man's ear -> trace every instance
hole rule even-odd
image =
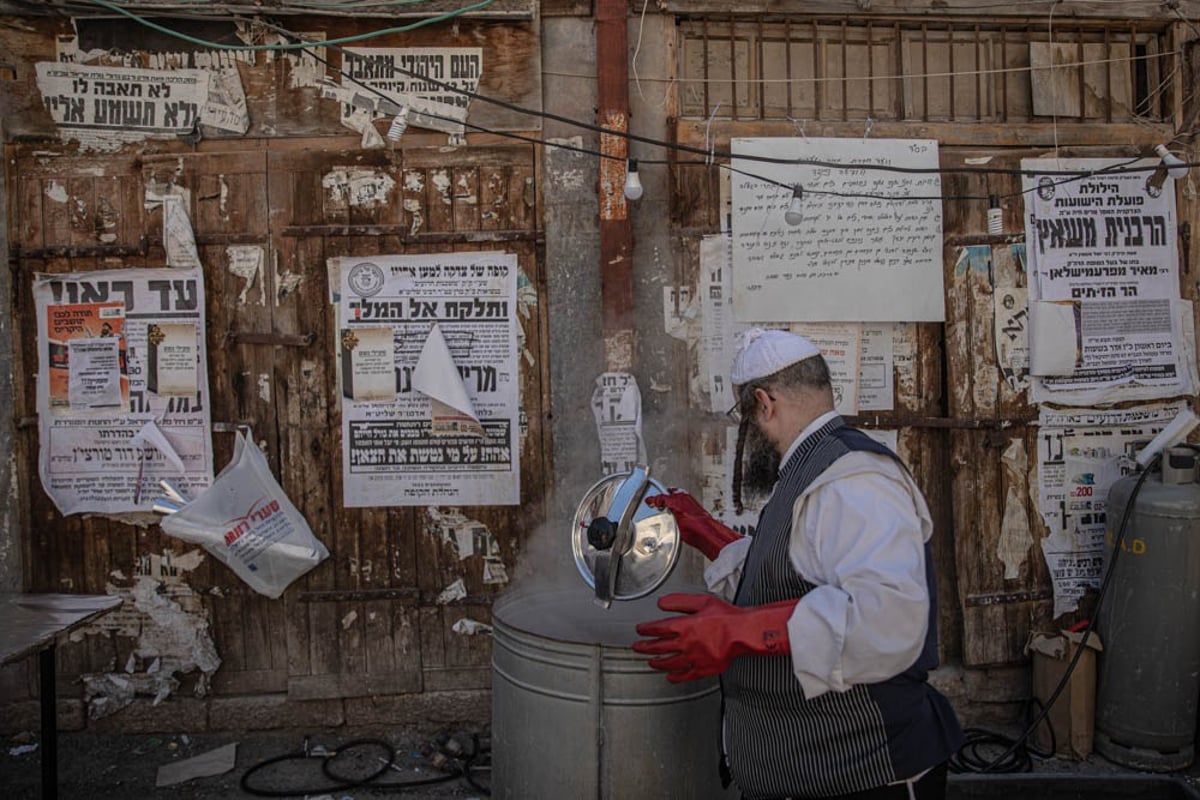
[[[764,389],[760,387],[756,387],[754,391],[757,403],[763,410],[768,420],[774,415],[776,410],[774,404],[774,398]]]

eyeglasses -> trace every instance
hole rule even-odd
[[[727,410],[726,417],[736,424],[740,424],[743,418],[743,413],[742,406],[743,402],[742,398],[756,398],[756,392],[759,388],[763,388],[767,398],[774,402],[776,399],[772,393],[761,385],[749,384],[741,390],[739,399]],[[759,402],[755,399],[755,407]]]

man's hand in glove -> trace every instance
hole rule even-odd
[[[660,597],[658,607],[664,611],[681,612],[687,616],[666,618],[637,625],[638,635],[654,638],[635,641],[631,648],[638,653],[660,656],[649,661],[651,667],[667,672],[667,678],[672,684],[723,673],[736,657],[747,654],[790,655],[787,623],[798,600],[788,600],[761,606],[738,607],[712,595],[676,593]]]
[[[647,497],[645,501],[647,505],[659,510],[669,509],[674,516],[684,542],[689,544],[701,551],[710,560],[714,560],[725,545],[740,538],[740,535],[714,518],[688,493],[672,487],[667,494],[659,494]]]

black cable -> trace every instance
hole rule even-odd
[[[729,151],[721,151],[655,139],[560,115],[540,109],[533,109],[456,86],[420,72],[393,65],[393,70],[400,74],[429,83],[445,91],[498,106],[516,113],[550,120],[604,135],[613,136],[670,150],[704,156],[709,164],[716,158],[737,158],[761,163],[821,167],[841,170],[854,169],[911,174],[1000,174],[1024,176],[1079,176],[1077,170],[1025,170],[1006,168],[969,166],[947,167],[906,167],[873,164],[854,165],[810,159],[794,159],[749,155],[736,155]],[[328,48],[346,57],[348,51],[340,45],[312,39],[275,23],[263,20],[260,24],[302,45],[309,45],[305,52],[330,67],[329,62],[310,51],[316,48]],[[123,11],[135,21],[179,38],[192,39],[163,26],[158,26],[128,11]],[[493,131],[458,120],[452,120],[422,111],[431,118],[460,123],[478,130],[494,134],[510,135],[506,132]],[[555,144],[569,150],[578,150],[602,157],[626,160],[624,157]],[[1155,171],[1157,166],[1107,170],[1110,174],[1124,171],[1137,172]],[[391,102],[396,102],[380,91],[353,78],[349,79]],[[544,145],[541,140],[513,135],[509,138],[523,139]],[[208,43],[215,49],[221,49],[220,43]],[[241,19],[236,13],[228,16],[236,21]],[[96,5],[104,5],[96,0],[89,0]],[[171,19],[170,13],[161,15]],[[638,159],[650,163],[656,163],[646,159]]]
[[[1028,749],[1025,743],[1037,727],[1047,716],[1069,681],[1085,649],[1112,578],[1123,543],[1129,520],[1142,486],[1161,459],[1161,452],[1147,464],[1139,476],[1132,489],[1113,543],[1108,566],[1102,579],[1094,609],[1073,655],[1055,689],[1039,712],[1021,735],[1014,740],[982,729],[967,729],[980,734],[975,741],[969,737],[967,742],[950,761],[950,770],[957,772],[971,771],[985,773],[1015,771],[1015,767],[1023,767],[1022,771],[1027,771],[1033,767],[1025,753]],[[979,741],[985,740],[991,744],[1003,743],[1009,745],[1002,754],[986,764],[981,761],[976,753]]]
[[[1159,165],[1125,169],[1144,157],[1137,156],[1093,171],[1057,171],[1039,172],[1007,171],[1018,174],[1067,176],[1050,182],[1053,187],[1098,176],[1128,172],[1154,171]],[[806,193],[860,199],[876,199],[894,202],[909,201],[988,200],[988,195],[893,196],[806,189]],[[428,111],[421,111],[422,115],[441,121],[455,123],[482,132],[540,146],[548,146],[543,140],[510,131],[497,131],[469,122],[439,115]],[[719,168],[791,191],[795,186],[769,177],[750,172],[722,163],[715,163]],[[553,147],[609,160],[628,161],[625,157],[615,155],[576,145],[553,143]],[[392,104],[396,102],[383,91],[347,74],[347,79],[357,86]],[[688,161],[661,159],[638,159],[639,163],[689,166],[714,163],[709,161]],[[1031,188],[1001,195],[1002,199],[1022,196],[1042,187]],[[309,51],[308,55],[328,68],[333,68],[329,60]],[[263,24],[286,36],[299,36],[283,28],[269,23]],[[924,170],[923,173],[961,171],[956,169],[939,167],[935,170]],[[822,165],[826,162],[788,161],[796,165]],[[844,164],[839,166],[846,169],[871,168],[871,165],[854,165]],[[905,168],[915,173],[923,171],[914,168]]]

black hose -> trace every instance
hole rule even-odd
[[[1026,741],[1043,721],[1065,688],[1084,651],[1097,619],[1099,610],[1106,594],[1122,547],[1127,526],[1139,492],[1161,457],[1159,453],[1142,471],[1132,489],[1113,543],[1110,559],[1099,589],[1095,607],[1074,653],[1054,691],[1020,736],[1014,739],[981,729],[966,729],[967,740],[958,753],[950,759],[949,769],[954,772],[1000,772],[1031,771],[1032,765]],[[979,756],[979,748],[985,744],[995,746],[1006,746],[1007,750],[989,762]],[[1052,748],[1048,756],[1034,750],[1035,755],[1047,757],[1055,752],[1053,727],[1050,728]]]
[[[472,766],[483,754],[479,746],[478,736],[474,736],[475,750],[464,761],[452,760],[447,765],[452,772],[430,778],[386,782],[377,780],[395,764],[396,753],[392,745],[383,739],[373,738],[355,739],[320,757],[322,774],[331,782],[327,785],[281,789],[262,788],[251,784],[252,777],[273,765],[290,761],[306,761],[315,757],[304,751],[297,751],[270,758],[249,768],[240,779],[240,788],[248,794],[263,797],[299,797],[348,789],[400,792],[413,788],[445,783],[462,778],[478,791],[490,795],[490,791],[476,782],[471,775]],[[334,767],[339,761],[343,762],[364,748],[378,748],[386,755],[377,757],[382,766],[360,777],[352,777],[339,774]]]

